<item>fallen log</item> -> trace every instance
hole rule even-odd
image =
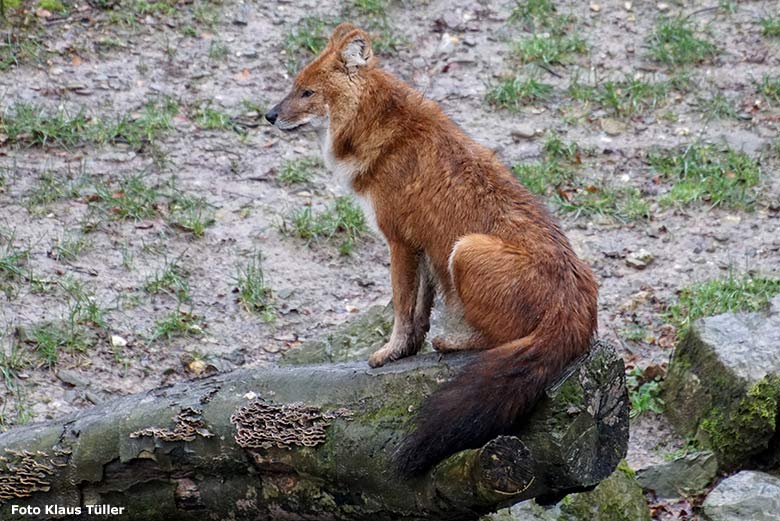
[[[628,411],[623,362],[611,346],[597,341],[588,355],[577,361],[545,395],[514,436],[500,436],[480,448],[464,451],[444,460],[423,477],[407,480],[394,476],[388,462],[395,447],[412,426],[413,414],[425,397],[468,362],[471,353],[442,357],[434,354],[415,356],[375,370],[360,362],[236,371],[125,397],[53,422],[23,426],[0,435],[0,519],[58,519],[70,514],[115,513],[121,520],[239,520],[248,519],[323,520],[475,520],[483,514],[525,499],[555,500],[568,493],[587,490],[611,474],[625,454],[628,437]]]

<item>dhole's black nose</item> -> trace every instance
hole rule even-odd
[[[277,119],[278,115],[278,111],[276,107],[274,107],[267,113],[266,113],[265,117],[269,123],[270,122],[273,125]]]

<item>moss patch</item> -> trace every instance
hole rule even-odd
[[[567,496],[561,503],[560,521],[651,521],[649,509],[641,488],[632,475],[626,469],[630,470],[624,460],[610,477],[603,481],[593,490],[589,492]]]
[[[716,452],[719,461],[728,468],[735,466],[746,458],[766,449],[777,428],[776,420],[780,403],[780,378],[771,375],[755,383],[748,389],[748,393],[735,406],[729,407],[714,406],[700,423],[697,438]]]

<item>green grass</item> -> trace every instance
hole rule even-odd
[[[351,253],[357,240],[366,233],[366,225],[361,211],[349,197],[339,197],[332,207],[322,212],[316,213],[308,206],[292,213],[282,225],[282,232],[301,238],[308,242],[326,240],[338,242],[340,253],[346,255]]]
[[[196,315],[191,312],[184,311],[177,309],[155,322],[151,337],[152,342],[162,338],[169,340],[178,337],[183,337],[200,336],[204,334],[204,323],[202,317]]]
[[[640,342],[644,340],[647,336],[647,330],[645,326],[637,324],[632,324],[631,327],[620,330],[620,337],[626,340],[633,342]]]
[[[67,148],[89,144],[98,145],[123,143],[139,151],[145,144],[154,142],[165,132],[172,129],[172,117],[178,112],[178,106],[171,99],[158,102],[149,102],[137,113],[124,114],[112,119],[105,119],[88,116],[85,109],[70,111],[66,109],[48,110],[37,104],[17,103],[5,109],[0,120],[0,131],[7,136],[10,143],[26,146],[58,147]]]
[[[716,56],[720,51],[716,45],[706,40],[697,37],[689,21],[682,18],[673,18],[661,21],[655,28],[648,41],[650,57],[656,61],[669,66],[676,66],[700,63]]]
[[[235,282],[238,299],[242,306],[249,312],[262,314],[265,320],[269,321],[273,319],[274,315],[274,310],[272,302],[273,293],[265,278],[264,272],[262,266],[262,256],[258,253],[253,253],[249,260],[245,263],[236,265],[236,273]]]
[[[312,16],[301,19],[296,25],[290,27],[285,38],[285,42],[284,49],[287,56],[287,68],[289,73],[295,73],[310,59],[324,48],[328,40],[327,29],[329,22],[322,18]]]
[[[533,78],[522,79],[518,77],[503,80],[489,88],[485,99],[490,105],[512,111],[517,111],[524,105],[540,101],[546,101],[552,98],[553,90],[552,85],[540,82]]]
[[[755,188],[758,184],[761,176],[761,170],[759,164],[745,153],[735,151],[729,148],[722,149],[711,145],[693,144],[681,151],[675,150],[654,153],[649,156],[648,160],[653,169],[660,174],[663,180],[673,183],[670,189],[660,200],[661,204],[686,206],[703,203],[737,209],[752,209],[755,201]]]
[[[780,76],[772,77],[768,75],[764,75],[758,87],[760,93],[767,99],[776,103],[780,103]]]
[[[194,121],[201,129],[210,130],[234,130],[237,128],[232,118],[227,112],[214,108],[211,105],[208,104],[197,107],[194,111],[192,115]]]
[[[586,53],[588,49],[587,42],[579,35],[561,35],[552,33],[547,35],[534,35],[515,42],[512,47],[512,55],[522,63],[566,64],[573,55]]]
[[[34,324],[24,333],[25,341],[33,346],[35,352],[49,367],[53,367],[58,361],[61,353],[85,352],[96,343],[99,334],[105,331],[107,326],[106,311],[98,302],[94,294],[87,289],[85,284],[74,279],[66,278],[57,284],[64,291],[68,299],[68,309],[66,315],[62,320],[54,321],[46,321]]]
[[[97,182],[94,187],[95,191],[94,202],[100,206],[107,215],[116,220],[132,220],[136,221],[153,218],[159,214],[159,207],[162,194],[158,187],[146,183],[146,174],[140,173],[121,178],[117,183]]]
[[[153,184],[148,181],[145,172],[122,177],[118,182],[95,181],[93,194],[89,201],[110,218],[117,220],[132,220],[137,221],[158,217],[163,218],[170,227],[190,233],[196,237],[202,237],[207,227],[215,223],[214,207],[203,198],[188,193],[176,187],[175,178],[162,185]]]
[[[569,213],[573,213],[576,217],[583,216],[589,217],[599,215],[615,218],[621,221],[636,221],[650,218],[650,205],[637,188],[630,187],[622,188],[614,188],[605,184],[599,185],[589,185],[559,198],[559,205],[561,209]]]
[[[552,0],[516,0],[516,1],[509,18],[509,23],[514,23],[519,21],[528,22],[549,20],[555,16],[556,8]]]
[[[25,205],[29,211],[39,206],[43,206],[66,199],[76,199],[81,196],[82,188],[89,182],[89,178],[82,173],[75,177],[67,176],[60,176],[50,171],[45,171],[41,175],[36,183],[25,195]]]
[[[318,158],[310,157],[287,161],[284,163],[277,176],[277,180],[281,183],[285,185],[301,184],[310,182],[315,174],[315,169],[322,167],[321,161]]]
[[[761,29],[762,35],[766,37],[780,38],[780,16],[774,16],[772,17],[766,17],[762,18],[759,22]]]
[[[53,13],[67,13],[68,9],[67,5],[60,0],[38,0],[38,7],[46,10]]]
[[[28,263],[30,253],[30,249],[22,249],[16,246],[14,233],[0,235],[0,290],[9,298],[18,294],[18,283],[31,275]]]
[[[65,232],[62,236],[56,240],[50,251],[50,256],[56,260],[70,262],[74,261],[82,255],[91,249],[93,245],[91,239],[85,234],[78,230],[70,230]]]
[[[722,119],[733,119],[737,118],[737,109],[736,111],[734,100],[728,98],[720,93],[718,93],[708,98],[703,98],[699,100],[699,107],[707,120]]]
[[[30,365],[30,361],[25,351],[15,340],[5,341],[5,335],[1,335],[0,340],[0,376],[3,380],[6,390],[0,405],[0,433],[14,423],[20,425],[25,423],[29,420],[24,399],[24,389],[18,376],[20,372]],[[9,409],[15,409],[15,418],[11,419],[8,413]]]
[[[168,210],[169,212],[166,219],[169,225],[183,231],[190,233],[194,236],[199,238],[204,236],[206,228],[212,225],[215,221],[215,216],[214,207],[203,198],[191,195],[174,188],[172,195],[169,196]]]
[[[379,17],[387,17],[387,10],[391,4],[391,0],[352,0],[352,5],[360,14],[368,16]]]
[[[90,342],[81,329],[74,329],[68,324],[56,322],[43,322],[32,325],[28,333],[28,341],[32,346],[37,356],[50,367],[56,366],[62,351],[71,353],[75,351],[85,352],[90,346]]]
[[[191,300],[189,283],[189,273],[180,263],[180,259],[175,259],[171,261],[166,259],[162,267],[158,269],[147,278],[143,287],[144,291],[150,294],[165,294],[173,297],[180,302],[188,302]]]
[[[208,58],[213,61],[220,61],[225,59],[230,55],[230,50],[228,46],[222,42],[218,41],[213,41],[209,47],[208,54]]]
[[[540,161],[518,164],[513,166],[512,170],[514,174],[527,189],[533,193],[540,195],[546,195],[562,186],[573,182],[576,174],[576,170],[581,163],[581,148],[574,142],[566,143],[558,135],[552,134],[547,136],[542,148],[544,158]]]
[[[646,379],[642,370],[638,368],[634,368],[626,373],[626,385],[628,389],[630,401],[630,417],[635,418],[647,412],[662,413],[664,409],[664,402],[660,397],[661,386],[660,377],[656,377],[650,381]]]
[[[201,25],[212,29],[220,22],[221,14],[217,7],[217,5],[211,1],[203,1],[194,5],[192,9],[192,15],[194,20]]]
[[[574,171],[566,167],[555,161],[539,161],[535,162],[523,163],[512,166],[512,170],[514,174],[527,189],[533,193],[540,195],[546,195],[548,191],[562,185],[573,181],[574,175]]]
[[[665,315],[667,319],[679,329],[687,329],[696,319],[728,312],[736,312],[757,311],[766,309],[771,298],[780,293],[780,278],[746,274],[740,275],[731,272],[726,276],[696,283],[681,290],[677,301],[668,307]]]
[[[23,31],[5,33],[0,39],[0,72],[6,71],[13,67],[23,64],[41,62],[45,52],[45,48],[40,39],[33,35],[29,29]]]
[[[145,0],[130,0],[128,7],[139,15],[143,16],[147,15],[158,16],[173,16],[176,12],[176,0],[163,0],[150,2]]]
[[[602,82],[596,85],[590,85],[582,83],[575,76],[568,88],[569,96],[578,101],[594,103],[607,110],[612,114],[619,117],[628,117],[656,107],[659,102],[665,99],[671,89],[671,85],[667,82],[650,82],[638,77],[627,77],[619,81],[610,80]]]
[[[90,292],[87,288],[85,284],[75,279],[65,278],[58,283],[67,295],[69,300],[68,321],[72,326],[90,326],[102,329],[107,327],[106,318],[107,312],[99,303],[94,293]]]
[[[632,221],[650,218],[650,205],[638,189],[629,187],[617,189],[606,185],[583,185],[578,179],[577,172],[582,162],[583,150],[574,142],[566,143],[559,136],[552,134],[547,137],[543,145],[544,156],[541,161],[513,165],[512,172],[528,190],[538,195],[552,195],[555,202],[562,211],[575,214],[575,217],[584,216],[603,215],[612,217],[622,221]]]

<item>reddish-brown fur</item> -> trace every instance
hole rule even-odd
[[[475,335],[460,342],[434,338],[434,347],[442,351],[462,349],[484,350],[472,365],[429,398],[417,417],[417,428],[396,452],[396,463],[405,473],[418,473],[455,451],[480,445],[499,433],[510,431],[546,387],[575,358],[587,351],[597,328],[597,285],[589,267],[579,260],[561,230],[543,205],[514,178],[493,152],[473,141],[443,113],[437,104],[376,66],[367,35],[349,24],[339,25],[323,53],[298,74],[291,92],[267,117],[283,129],[311,127],[320,133],[327,162],[374,211],[377,225],[389,245],[395,321],[390,341],[368,361],[374,367],[418,352],[427,332],[434,290],[439,287],[449,305],[460,309]]]

